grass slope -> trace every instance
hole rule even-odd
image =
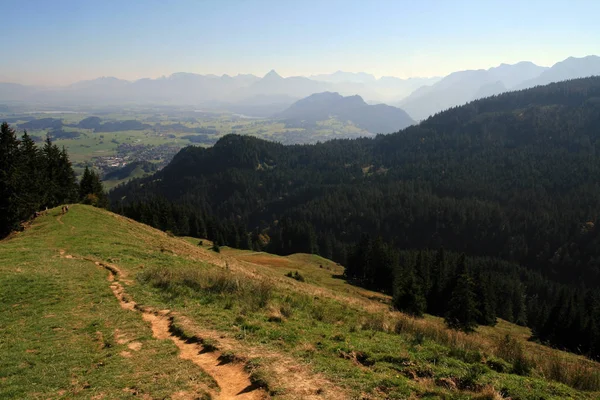
[[[171,310],[174,331],[221,352],[222,362],[241,361],[255,386],[265,388],[275,398],[373,399],[434,398],[525,399],[598,398],[600,365],[573,355],[526,342],[527,330],[501,321],[496,328],[480,328],[477,334],[467,336],[446,330],[438,317],[414,320],[389,309],[389,298],[347,284],[339,278],[343,267],[317,256],[300,254],[287,257],[222,248],[220,255],[209,250],[211,243],[192,238],[176,238],[114,214],[87,206],[73,205],[69,213],[61,217],[56,208],[33,222],[30,228],[0,243],[0,398],[125,398],[140,394],[149,398],[200,398],[216,388],[212,378],[188,361],[178,358],[178,349],[171,341],[157,340],[139,314],[121,309],[109,287],[106,270],[95,266],[94,260],[118,265],[123,274],[127,295],[144,306]],[[286,277],[289,272],[301,280]]]

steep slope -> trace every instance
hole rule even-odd
[[[600,211],[595,182],[600,173],[593,157],[598,141],[600,77],[565,82],[481,100],[440,114],[420,124],[395,134],[353,141],[334,141],[311,146],[284,146],[246,137],[226,136],[210,149],[187,148],[181,151],[165,169],[154,176],[120,189],[113,194],[113,199],[129,202],[148,196],[159,195],[176,202],[187,202],[209,214],[225,218],[239,214],[249,230],[254,229],[261,220],[270,222],[288,217],[308,221],[313,225],[318,241],[327,237],[347,243],[356,242],[364,230],[392,239],[398,247],[417,248],[442,244],[453,250],[479,255],[498,256],[536,266],[556,277],[578,280],[581,273],[594,282],[600,282],[600,275],[581,264],[576,271],[560,263],[551,266],[547,264],[558,248],[576,237],[580,224],[597,219],[596,210]],[[363,209],[377,210],[375,215],[360,214]],[[313,110],[319,110],[322,104],[309,102]],[[479,210],[479,216],[466,213],[466,209]],[[394,202],[380,202],[393,196]],[[586,173],[571,173],[585,168]],[[549,215],[550,220],[538,216]]]
[[[312,123],[325,120],[333,116],[343,121],[351,121],[356,125],[372,133],[387,133],[397,131],[415,123],[403,110],[383,104],[375,105],[369,105],[359,96],[344,97],[337,93],[325,92],[315,94],[298,101],[274,117],[292,121],[304,121]]]
[[[271,396],[283,399],[346,399],[360,396],[375,399],[395,399],[426,395],[447,398],[493,398],[501,395],[522,398],[535,396],[592,399],[598,394],[547,380],[551,368],[561,368],[563,380],[580,377],[569,384],[582,387],[600,366],[584,359],[525,342],[526,330],[505,323],[470,336],[449,332],[435,319],[415,320],[388,310],[385,296],[344,285],[331,275],[340,273],[340,267],[327,260],[303,254],[281,259],[267,255],[223,249],[222,255],[175,237],[108,212],[75,204],[65,216],[56,209],[33,221],[29,228],[0,243],[0,279],[3,289],[0,295],[0,341],[3,345],[0,394],[4,398],[66,397],[71,398],[117,398],[132,396],[152,398],[176,398],[255,399]],[[524,377],[510,372],[511,358],[496,347],[504,333],[514,336],[512,346],[525,346],[534,368]],[[291,268],[299,269],[306,278],[304,283],[283,276]]]
[[[460,105],[484,96],[498,94],[523,82],[539,76],[547,68],[538,66],[529,62],[523,62],[512,65],[503,64],[497,67],[486,70],[471,70],[452,73],[433,85],[424,87],[416,91],[397,104],[406,111],[416,120],[422,120],[435,113],[455,106]]]
[[[541,85],[545,85],[553,82],[557,82],[566,80],[600,75],[600,57],[598,56],[591,55],[589,56],[580,58],[570,57],[563,61],[557,63],[550,68],[540,74],[539,77],[528,80],[517,85],[515,85],[515,89],[523,89]]]
[[[112,170],[105,174],[102,179],[105,190],[109,190],[114,187],[131,179],[147,176],[157,170],[157,165],[146,161],[134,161],[123,167]]]

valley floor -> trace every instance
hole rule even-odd
[[[477,334],[466,335],[446,330],[439,318],[413,319],[390,310],[388,297],[349,285],[340,278],[344,268],[318,256],[299,254],[287,257],[223,248],[219,254],[209,250],[210,242],[192,238],[177,238],[106,211],[76,204],[63,216],[58,208],[33,221],[26,230],[0,242],[0,398],[62,398],[111,399],[115,398],[230,399],[353,399],[456,398],[501,399],[599,398],[600,366],[589,360],[525,341],[529,331],[502,321],[494,328],[480,328]],[[522,348],[526,357],[515,356],[512,348]]]

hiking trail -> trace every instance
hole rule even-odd
[[[108,279],[112,291],[123,309],[141,313],[144,320],[150,323],[153,335],[157,339],[163,340],[170,339],[180,350],[179,357],[192,362],[202,369],[214,379],[220,390],[211,394],[214,400],[261,400],[269,397],[262,389],[256,387],[251,383],[249,375],[242,364],[232,362],[227,364],[220,359],[221,353],[217,351],[210,351],[201,344],[190,340],[185,340],[176,334],[177,330],[173,326],[170,310],[155,310],[149,307],[141,306],[129,298],[120,282],[120,278],[124,275],[116,265],[91,260],[87,258],[82,259],[86,261],[92,261],[96,265],[105,269],[109,272]],[[77,258],[60,249],[60,257],[70,259]]]

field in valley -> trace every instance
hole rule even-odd
[[[370,134],[350,123],[331,119],[307,126],[288,126],[285,122],[261,118],[250,118],[228,113],[217,113],[170,110],[124,109],[119,112],[54,112],[0,113],[0,121],[7,121],[21,132],[25,129],[39,142],[43,141],[47,134],[51,136],[57,145],[66,147],[77,174],[81,173],[86,165],[91,165],[106,173],[133,161],[148,161],[156,164],[159,168],[167,164],[181,148],[191,145],[210,146],[223,136],[232,133],[251,135],[287,144],[300,143],[312,143],[338,137],[356,137]],[[103,123],[127,123],[134,121],[141,124],[135,129],[119,129],[119,125],[112,131],[100,131],[77,126],[81,121],[91,116],[98,116]],[[31,120],[49,118],[62,121],[62,126],[58,129],[49,127],[19,128]],[[106,181],[108,189],[125,180],[116,182]],[[55,122],[49,121],[48,127]]]

